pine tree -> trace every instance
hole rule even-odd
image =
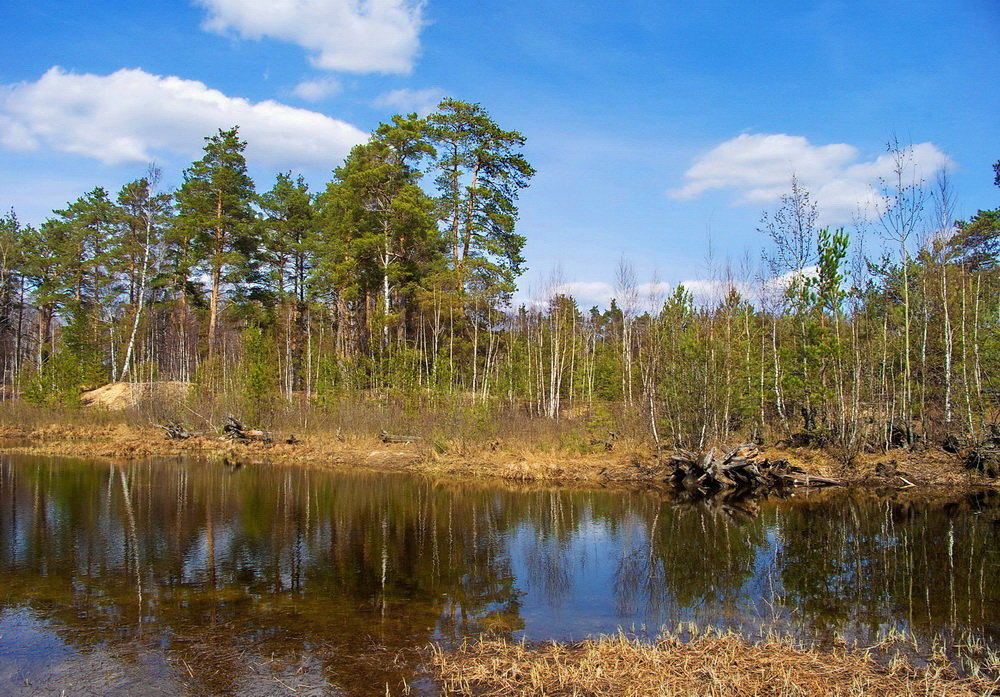
[[[423,139],[422,121],[412,116],[394,118],[393,123],[380,127],[369,141],[354,148],[343,165],[335,170],[335,179],[320,198],[319,204],[323,221],[320,242],[325,262],[321,270],[344,298],[362,302],[369,330],[375,321],[380,325],[382,346],[387,343],[391,324],[399,325],[405,309],[398,301],[400,294],[411,289],[423,272],[440,254],[437,233],[433,226],[432,202],[417,184],[420,176],[417,165],[421,157],[432,152]]]
[[[28,232],[19,222],[13,210],[0,217],[0,381],[10,382],[17,373],[20,366],[21,354],[21,318],[23,314],[23,299],[25,284],[25,239]]]
[[[305,387],[303,360],[307,314],[307,302],[309,277],[314,264],[315,239],[317,222],[313,197],[301,175],[294,180],[290,173],[278,173],[273,189],[260,196],[259,204],[263,214],[262,225],[264,229],[263,240],[266,250],[264,280],[277,299],[279,309],[287,315],[286,343],[288,356],[289,392]]]
[[[437,176],[435,181],[439,192],[438,214],[452,249],[452,263],[459,288],[474,283],[500,296],[508,296],[514,289],[514,280],[523,270],[524,259],[521,253],[526,239],[515,231],[518,210],[516,204],[519,192],[536,172],[521,153],[525,140],[519,132],[502,130],[480,105],[446,98],[428,119],[430,140],[438,155],[435,165]]]
[[[949,258],[959,262],[972,272],[993,270],[1000,265],[1000,208],[989,210],[979,210],[976,215],[966,221],[956,221],[955,226],[956,230],[954,235],[948,242]],[[1000,188],[1000,160],[994,166],[995,175],[994,183]]]
[[[216,350],[218,317],[223,283],[239,284],[250,276],[255,248],[252,240],[255,193],[253,183],[248,174],[244,154],[246,143],[238,137],[238,127],[233,127],[206,138],[203,157],[185,171],[183,184],[177,193],[178,217],[177,224],[188,236],[190,247],[209,279],[209,295],[208,356],[212,359]]]

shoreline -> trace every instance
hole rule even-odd
[[[587,483],[665,484],[671,468],[665,461],[658,462],[651,453],[627,452],[584,455],[560,452],[536,452],[499,448],[495,443],[483,448],[465,447],[459,452],[440,452],[430,443],[384,443],[376,439],[323,434],[298,435],[295,444],[285,442],[284,434],[273,443],[237,442],[216,436],[198,435],[186,440],[171,440],[155,427],[120,424],[85,426],[52,423],[32,428],[19,428],[0,424],[0,453],[98,458],[115,461],[162,457],[187,457],[243,464],[287,465],[326,469],[356,469],[380,472],[402,472],[473,479],[497,479],[516,482]],[[848,467],[840,464],[822,450],[799,448],[767,448],[766,456],[784,458],[803,468],[810,476],[835,477],[847,486],[906,489],[929,487],[970,488],[1000,488],[1000,482],[966,467],[959,457],[934,448],[920,452],[901,449],[878,454],[866,454]]]

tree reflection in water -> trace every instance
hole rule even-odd
[[[431,641],[454,641],[483,631],[532,639],[577,638],[587,633],[645,626],[649,632],[687,620],[750,631],[767,622],[819,640],[840,633],[870,641],[890,625],[911,631],[922,640],[971,632],[996,645],[1000,639],[998,500],[987,492],[936,500],[853,491],[753,502],[649,490],[636,492],[448,482],[404,476],[256,467],[233,471],[212,463],[145,462],[122,465],[4,456],[0,466],[0,631],[25,612],[79,656],[105,654],[133,664],[159,655],[177,680],[197,693],[247,694],[255,682],[312,675],[320,687],[377,695],[419,679],[420,651]]]

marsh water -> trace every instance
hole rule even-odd
[[[1000,647],[1000,497],[994,492],[916,496],[900,492],[828,491],[754,501],[697,498],[663,489],[632,491],[442,481],[412,476],[255,466],[232,470],[219,463],[150,460],[123,465],[0,454],[0,693],[19,695],[384,694],[434,693],[421,667],[431,642],[446,646],[483,632],[534,640],[572,640],[622,629],[645,637],[692,623],[757,634],[762,627],[788,631],[807,641],[872,643],[898,628],[925,644],[977,641]]]

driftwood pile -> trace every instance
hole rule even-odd
[[[969,449],[966,461],[968,467],[978,469],[984,474],[992,478],[1000,477],[1000,435],[994,435],[974,445]]]
[[[947,436],[942,444],[943,448],[946,452],[957,454],[962,458],[968,468],[978,470],[988,477],[995,478],[1000,476],[1000,426],[993,425],[990,429],[989,433],[981,440],[965,437],[952,433]]]
[[[168,421],[165,425],[157,424],[150,424],[155,428],[164,430],[168,439],[175,440],[186,440],[201,434],[198,432],[191,432],[181,423],[174,421]]]
[[[273,443],[273,433],[260,429],[248,429],[238,420],[234,416],[230,415],[223,427],[223,431],[226,438],[246,443],[254,441],[266,443]]]
[[[605,451],[610,451],[614,450],[614,444],[618,437],[618,433],[608,431],[608,439],[592,438],[589,442],[590,446],[602,445]]]
[[[715,447],[700,455],[684,451],[680,451],[671,456],[669,461],[673,468],[669,479],[686,487],[711,491],[726,489],[769,489],[789,487],[820,487],[842,485],[840,481],[823,477],[810,476],[802,469],[792,465],[785,459],[770,460],[762,457],[758,448],[752,444],[742,444],[728,451],[719,451]]]
[[[273,436],[271,432],[259,429],[248,429],[237,419],[230,415],[223,427],[223,434],[226,439],[248,443],[254,441],[266,443],[273,443]],[[198,436],[206,435],[204,431],[190,431],[180,422],[171,420],[161,424],[151,424],[152,427],[164,430],[168,439],[175,440],[186,440]],[[287,442],[292,443],[300,442],[293,435]]]
[[[384,443],[414,443],[421,440],[420,436],[404,435],[394,435],[382,430],[379,435],[380,440]]]

